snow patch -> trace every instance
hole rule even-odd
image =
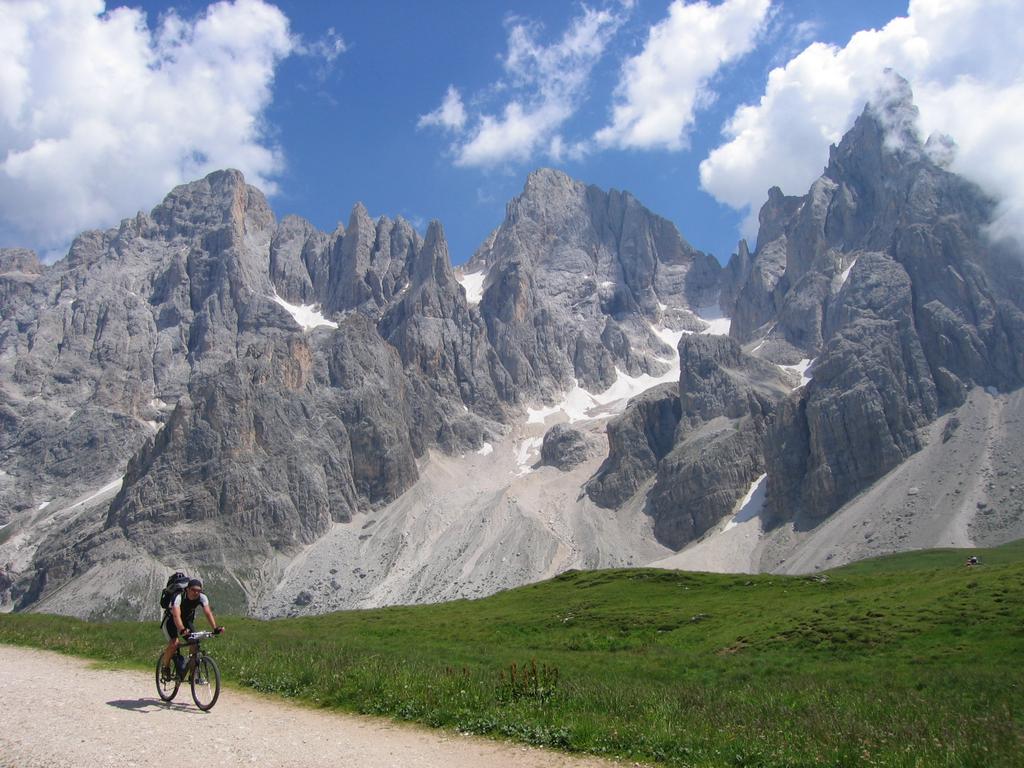
[[[483,445],[476,453],[480,455],[485,456],[490,455],[494,449],[492,444],[486,441]]]
[[[796,373],[800,378],[800,384],[793,389],[799,389],[806,385],[814,378],[807,373],[813,364],[815,360],[806,358],[794,365],[787,365],[789,366],[779,365],[778,367],[785,371]]]
[[[670,365],[665,373],[657,377],[646,374],[634,377],[616,367],[616,381],[603,392],[594,394],[580,387],[577,380],[560,402],[552,406],[527,407],[527,424],[544,424],[549,417],[564,413],[570,423],[609,416],[622,411],[630,399],[659,384],[679,381],[680,365],[677,351],[680,338],[689,331],[678,331],[652,325],[651,330],[674,351],[670,358],[660,358]]]
[[[767,341],[770,337],[771,333],[775,330],[777,324],[773,324],[765,334],[761,341],[751,350],[750,354],[754,354],[761,348],[762,348]]]
[[[564,399],[563,402],[550,407],[527,408],[527,424],[544,424],[547,418],[564,410]]]
[[[158,410],[170,410],[174,407],[159,398],[153,398],[150,402],[150,406]]]
[[[306,332],[321,326],[337,329],[338,324],[325,318],[320,310],[319,305],[294,305],[286,301],[275,292],[271,298],[290,313],[297,324],[301,326]]]
[[[518,446],[516,459],[519,469],[515,476],[521,476],[527,474],[532,471],[530,464],[530,460],[531,456],[537,453],[542,445],[543,439],[539,437],[535,438],[528,438],[522,441]]]
[[[857,259],[855,258],[849,265],[841,274],[839,277],[839,287],[845,284],[848,279],[852,269],[856,263]]]
[[[37,511],[40,511],[46,507],[50,502],[49,500],[40,503],[37,507]]]
[[[69,510],[77,508],[85,505],[97,498],[111,491],[119,491],[124,479],[124,475],[114,480],[84,499],[75,503],[67,508]]]
[[[672,357],[674,358],[676,363],[678,363],[678,345],[683,335],[691,332],[683,331],[677,331],[662,327],[651,326],[653,333],[656,335],[676,352]]]
[[[616,381],[604,392],[591,396],[597,404],[607,406],[621,404],[620,410],[625,408],[626,402],[632,398],[659,384],[677,381],[679,377],[678,358],[676,365],[663,375],[655,377],[648,374],[633,377],[617,368],[616,370],[617,376]]]
[[[700,333],[711,335],[728,335],[731,327],[731,319],[725,316],[722,312],[719,306],[715,304],[698,309],[696,313],[697,317],[704,321],[709,326]]]
[[[616,368],[617,377],[614,383],[604,392],[593,394],[584,389],[576,382],[559,403],[549,407],[529,408],[527,423],[544,423],[548,417],[562,412],[570,423],[590,419],[605,417],[623,411],[630,399],[659,384],[677,381],[679,376],[678,358],[666,374],[656,377],[646,374],[634,377]]]
[[[577,381],[561,401],[552,406],[531,407],[527,409],[527,423],[544,424],[549,417],[563,413],[570,423],[578,421],[609,416],[622,411],[630,399],[659,384],[678,381],[681,372],[677,351],[669,358],[662,359],[669,364],[669,369],[659,377],[646,374],[634,377],[617,368],[615,382],[604,392],[593,394],[580,387]],[[727,335],[731,324],[730,318],[724,316],[717,305],[711,305],[694,314],[708,325],[702,333],[708,334]],[[690,332],[651,325],[651,331],[675,351],[683,335]]]
[[[487,275],[486,270],[480,272],[468,274],[464,274],[456,279],[465,290],[467,303],[471,306],[475,306],[479,304],[482,299],[485,279]]]
[[[747,521],[760,516],[766,495],[766,485],[767,473],[760,476],[750,487],[747,493],[739,503],[737,511],[724,527],[723,532],[728,531]]]

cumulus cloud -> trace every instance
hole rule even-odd
[[[170,187],[224,166],[240,168],[251,181],[273,192],[272,177],[282,169],[282,153],[267,137],[261,115],[270,101],[275,65],[302,44],[289,33],[288,19],[275,7],[259,0],[214,3],[196,19],[185,19],[173,12],[164,15],[156,28],[149,29],[144,12],[123,7],[106,12],[102,0],[19,0],[0,2],[0,145],[5,148],[0,164],[0,244],[52,249],[63,244],[84,228],[112,225],[142,205],[155,204]],[[336,36],[320,54],[337,55],[344,47]]]
[[[450,85],[442,103],[437,109],[420,117],[418,123],[418,128],[434,126],[456,131],[461,130],[466,123],[466,112],[459,92],[455,87]]]
[[[669,6],[669,15],[650,30],[644,49],[623,65],[610,124],[594,135],[599,145],[623,148],[665,148],[674,150],[686,147],[697,110],[713,102],[715,95],[709,84],[714,75],[724,65],[741,57],[752,49],[765,23],[770,0],[726,0],[715,7],[704,2],[689,4],[676,0]]]
[[[1020,30],[1024,28],[1024,6],[1016,0],[912,0],[906,16],[895,18],[881,29],[860,31],[843,47],[814,43],[771,73],[759,103],[740,106],[723,129],[726,141],[710,153],[700,166],[702,187],[723,203],[748,212],[742,234],[751,238],[757,231],[756,213],[771,185],[778,185],[788,194],[804,194],[827,160],[828,145],[838,141],[873,95],[885,84],[884,68],[892,68],[911,82],[920,111],[919,127],[924,137],[934,132],[950,134],[958,145],[951,168],[1004,199],[996,233],[1024,232],[1024,70]]]
[[[420,117],[419,125],[432,125],[455,131],[457,135],[451,148],[455,163],[460,166],[487,167],[511,161],[524,161],[540,152],[566,152],[558,131],[577,110],[586,90],[593,67],[599,61],[612,37],[624,21],[622,13],[584,7],[581,15],[575,18],[558,41],[544,46],[539,40],[540,28],[526,20],[512,19],[509,26],[507,55],[502,59],[506,77],[491,88],[491,92],[505,96],[507,100],[496,110],[479,110],[471,119],[464,111],[459,93],[450,87],[439,109]],[[631,7],[631,3],[621,3],[623,13]]]

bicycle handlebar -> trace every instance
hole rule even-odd
[[[208,631],[196,631],[192,632],[187,636],[183,636],[183,640],[188,643],[197,642],[208,639],[216,635],[220,634],[219,627],[218,630]]]

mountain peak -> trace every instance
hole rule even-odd
[[[213,171],[202,179],[175,187],[152,212],[152,219],[171,236],[187,236],[228,225],[241,232],[272,228],[275,224],[275,218],[263,193],[257,188],[247,184],[242,172],[232,169]]]
[[[431,280],[442,282],[454,279],[450,262],[447,244],[443,228],[440,222],[433,219],[428,226],[422,247],[417,255],[413,271],[413,284],[422,284]]]
[[[920,153],[922,149],[918,128],[919,111],[914,102],[913,92],[909,82],[893,70],[886,68],[884,84],[879,88],[871,102],[865,107],[865,112],[873,115],[886,132],[885,143],[887,149],[898,151],[902,150]]]
[[[560,170],[549,168],[540,168],[530,173],[525,183],[522,196],[531,198],[541,196],[547,197],[553,194],[567,193],[582,184]]]

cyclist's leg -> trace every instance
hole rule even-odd
[[[178,640],[173,621],[171,621],[169,617],[165,617],[164,621],[161,625],[161,629],[169,641],[164,650],[162,657],[163,666],[169,666],[172,658],[178,646]]]
[[[188,661],[179,654],[177,664],[177,670],[179,675],[183,680],[187,672]],[[190,632],[195,632],[193,622],[185,622],[185,628]],[[189,656],[194,656],[196,652],[196,648],[195,644],[189,644]],[[181,643],[180,639],[176,639],[175,644],[179,649]]]

